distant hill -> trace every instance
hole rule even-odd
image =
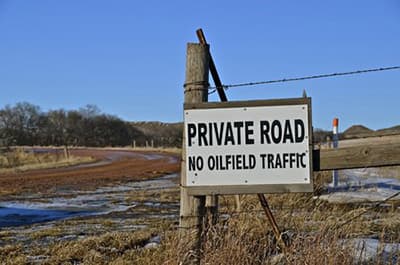
[[[368,128],[362,125],[353,125],[343,132],[341,135],[343,139],[358,138],[368,137],[379,136],[385,136],[395,134],[400,134],[400,125],[395,126],[388,128],[376,130],[377,131]]]
[[[385,135],[394,134],[400,134],[400,125],[396,125],[398,126],[389,127],[389,128],[382,129],[375,131],[379,134]]]
[[[373,136],[375,131],[366,127],[362,125],[353,125],[347,129],[342,133],[342,137],[346,139],[351,138],[359,138]]]

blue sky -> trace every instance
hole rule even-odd
[[[116,115],[126,120],[157,120],[169,122],[182,120],[183,90],[186,42],[197,42],[195,30],[202,27],[211,46],[211,51],[224,84],[275,79],[386,66],[400,65],[400,4],[399,0],[309,1],[208,1],[122,1],[81,0],[45,1],[0,0],[0,107],[18,102],[25,101],[38,105],[44,110],[63,108],[76,109],[87,104],[96,104],[103,112]],[[226,92],[229,100],[241,100],[300,97],[304,88],[313,101],[313,127],[329,129],[333,117],[339,116],[341,131],[353,124],[362,124],[373,129],[377,129],[400,124],[400,70],[344,77],[230,89]],[[213,95],[209,101],[218,101],[217,95]]]

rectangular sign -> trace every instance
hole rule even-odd
[[[190,105],[185,105],[184,122],[186,157],[186,181],[183,185],[189,188],[189,193],[201,195],[216,194],[261,193],[288,192],[301,192],[312,191],[312,163],[311,99],[307,98],[294,99],[217,103],[205,103]]]

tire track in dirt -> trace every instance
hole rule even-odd
[[[7,195],[14,195],[24,193],[42,193],[43,195],[50,194],[59,189],[67,189],[92,190],[98,187],[115,183],[148,179],[158,177],[165,174],[178,172],[180,166],[178,156],[174,154],[151,152],[142,152],[119,150],[95,149],[70,149],[71,154],[75,156],[90,156],[96,159],[98,162],[82,165],[60,168],[46,169],[0,174],[0,191],[1,199],[6,199]]]

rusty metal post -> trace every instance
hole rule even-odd
[[[283,240],[281,231],[280,230],[273,215],[271,210],[265,197],[264,194],[259,193],[258,196],[260,203],[262,206],[269,222],[271,224],[273,232],[278,244],[280,244],[283,250],[286,251],[287,245],[287,243]]]

